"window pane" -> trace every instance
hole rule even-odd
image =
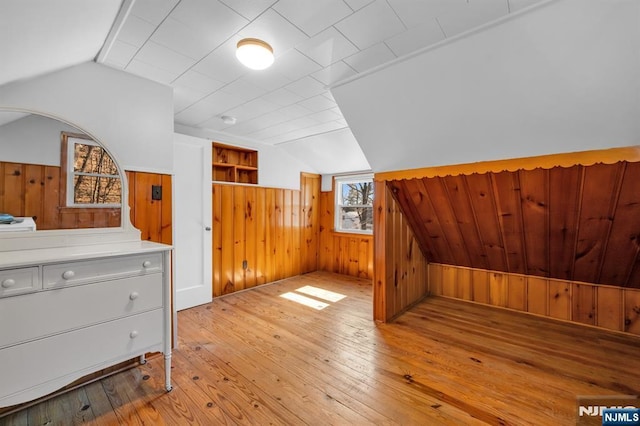
[[[76,175],[74,178],[74,203],[79,204],[121,204],[121,183],[120,178],[108,177],[100,177]]]
[[[356,182],[342,183],[341,188],[342,204],[346,206],[353,205],[373,205],[373,183],[369,181],[370,182]]]
[[[340,224],[342,230],[362,230],[373,231],[373,207],[344,207],[340,209]]]
[[[118,173],[117,167],[112,159],[102,147],[89,144],[84,144],[76,143],[74,149],[74,172],[82,172],[109,175],[117,175]]]

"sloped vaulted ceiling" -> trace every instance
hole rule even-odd
[[[640,2],[633,0],[553,0],[442,44],[357,78],[339,83],[331,90],[364,153],[375,172],[541,155],[546,154],[635,145],[640,141]]]

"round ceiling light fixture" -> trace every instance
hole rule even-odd
[[[239,41],[237,44],[236,56],[241,63],[251,69],[256,70],[262,70],[268,68],[274,61],[273,49],[269,44],[261,40],[253,38],[246,38]]]
[[[223,115],[221,118],[224,124],[228,125],[232,125],[236,124],[237,120],[236,117],[233,116]]]

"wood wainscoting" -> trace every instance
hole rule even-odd
[[[318,270],[327,271],[362,278],[373,279],[374,260],[373,255],[373,235],[368,235],[339,232],[335,232],[335,195],[334,190],[320,193],[320,241]]]
[[[374,305],[374,320],[386,322],[390,321],[427,295],[429,291],[429,284],[427,270],[428,265],[427,260],[421,250],[414,234],[399,205],[395,200],[387,183],[383,181],[375,181],[374,220],[374,236],[375,270],[373,299]]]
[[[301,190],[284,189],[217,183],[212,184],[213,198],[213,295],[215,297],[254,287],[285,278],[313,271],[317,268],[318,223],[320,175],[303,174],[301,178]]]
[[[140,230],[142,240],[168,244],[172,244],[172,179],[171,175],[142,172],[127,171],[129,195],[130,216],[133,226]],[[152,200],[152,186],[160,186],[162,190],[162,200]]]
[[[632,334],[640,335],[640,289],[600,285],[548,278],[430,263],[429,268],[429,279],[431,294],[486,304],[530,313]]]
[[[68,208],[60,204],[61,167],[53,166],[4,162],[0,162],[0,212],[7,212],[17,217],[33,217],[38,230],[119,227],[121,222],[120,217],[121,213],[120,208]]]

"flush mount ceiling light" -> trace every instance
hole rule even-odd
[[[273,49],[269,44],[261,40],[253,38],[246,38],[239,41],[237,44],[236,56],[241,63],[251,69],[256,70],[262,70],[267,68],[274,62]]]
[[[224,124],[228,125],[232,125],[236,124],[237,120],[236,117],[233,116],[223,115],[221,118]]]

